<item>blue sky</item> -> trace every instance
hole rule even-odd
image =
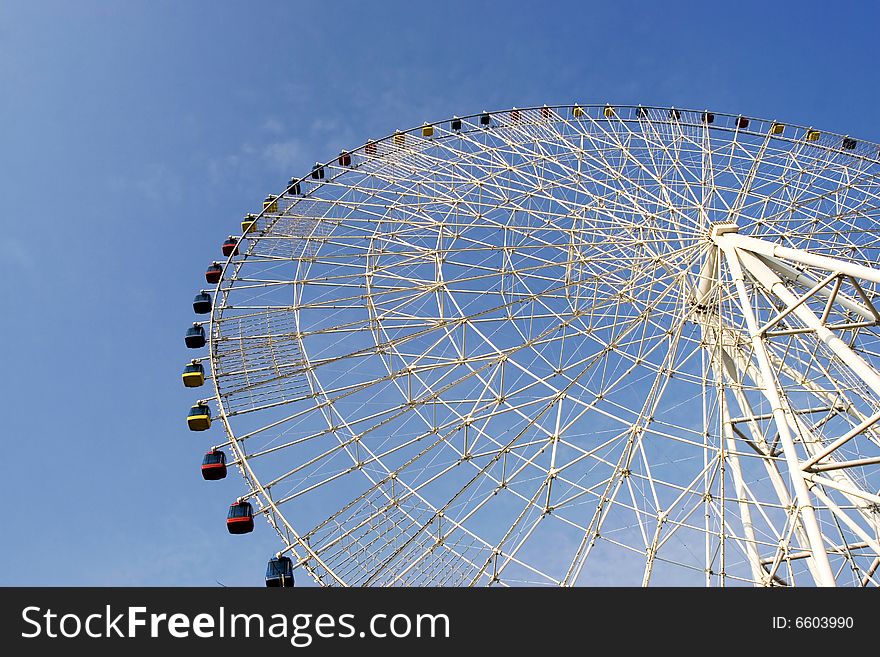
[[[224,526],[225,507],[243,488],[237,476],[218,483],[202,482],[197,469],[206,442],[185,429],[184,417],[192,398],[180,385],[180,371],[189,356],[181,337],[192,317],[191,298],[203,283],[202,273],[242,215],[313,163],[399,128],[487,109],[561,103],[637,103],[702,108],[779,119],[880,142],[875,36],[880,11],[874,3],[765,2],[448,2],[6,2],[0,4],[0,215],[2,219],[2,389],[4,457],[0,465],[4,498],[18,508],[0,541],[0,584],[139,585],[259,585],[276,537],[263,522],[250,537],[229,537]]]

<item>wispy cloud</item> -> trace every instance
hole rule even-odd
[[[129,172],[124,175],[117,176],[110,180],[110,187],[115,190],[123,190],[148,201],[165,203],[179,201],[183,195],[183,184],[179,176],[175,173],[165,164],[149,164],[139,171]]]
[[[295,138],[268,143],[261,151],[262,158],[273,168],[287,171],[303,158],[303,148],[300,140]]]
[[[4,262],[13,269],[22,269],[30,271],[35,269],[37,262],[35,255],[27,248],[23,242],[13,237],[7,236],[6,240],[5,255]]]

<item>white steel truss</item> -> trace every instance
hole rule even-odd
[[[873,550],[874,562],[879,556],[880,496],[860,485],[866,479],[846,472],[880,464],[880,455],[857,459],[837,458],[840,449],[859,435],[866,436],[880,418],[876,412],[860,421],[841,436],[825,442],[801,422],[794,421],[796,415],[773,367],[768,352],[767,341],[779,336],[809,333],[824,344],[876,397],[880,398],[880,373],[839,336],[838,332],[878,326],[880,315],[858,280],[880,282],[880,270],[839,259],[810,253],[739,234],[734,222],[724,222],[711,227],[711,239],[725,258],[730,277],[735,286],[760,376],[756,382],[769,402],[794,491],[793,515],[804,535],[807,548],[804,553],[817,586],[833,586],[836,580],[828,558],[828,546],[817,519],[811,487],[827,502],[827,489],[844,494],[852,508],[847,512],[837,505],[828,506],[844,523],[865,540],[855,548]],[[762,325],[757,319],[755,293],[777,300],[773,316]],[[834,324],[828,321],[837,302],[845,313],[859,315],[858,321]],[[859,293],[860,300],[847,299],[839,290],[845,277]],[[789,281],[802,283],[806,279],[812,284],[806,292],[797,295],[785,282],[785,276]],[[790,315],[796,316],[803,327],[773,331]],[[803,272],[792,268],[792,263],[822,274],[816,283]],[[820,296],[824,307],[820,315],[810,307],[809,300]],[[762,563],[755,552],[749,554],[753,566]],[[834,472],[834,477],[817,476],[818,472]]]

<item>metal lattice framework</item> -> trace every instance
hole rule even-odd
[[[877,293],[880,282],[880,164],[876,145],[797,126],[719,113],[645,107],[569,106],[498,111],[431,124],[368,143],[296,180],[260,214],[240,256],[229,258],[217,289],[209,334],[215,403],[251,500],[284,540],[283,550],[323,585],[832,584],[875,586],[880,580],[880,441],[880,392]]]

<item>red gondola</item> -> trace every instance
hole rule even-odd
[[[238,241],[234,236],[229,236],[222,246],[222,252],[225,257],[234,256],[239,254]]]
[[[347,167],[351,166],[351,156],[349,152],[341,151],[338,158],[338,162],[339,166]]]
[[[213,449],[206,453],[202,461],[201,470],[202,475],[205,480],[219,480],[225,478],[227,474],[226,457],[225,453],[220,450]]]
[[[364,151],[366,155],[376,156],[377,152],[377,146],[376,142],[372,141],[368,141],[364,147]]]
[[[227,517],[227,528],[230,534],[244,534],[253,531],[254,526],[252,505],[246,501],[237,501],[230,505]]]
[[[741,116],[737,117],[736,125],[738,129],[744,129],[748,128],[750,122],[748,118]]]
[[[207,269],[205,273],[206,281],[210,284],[216,284],[220,281],[222,276],[223,270],[222,266],[218,263],[214,261]]]

